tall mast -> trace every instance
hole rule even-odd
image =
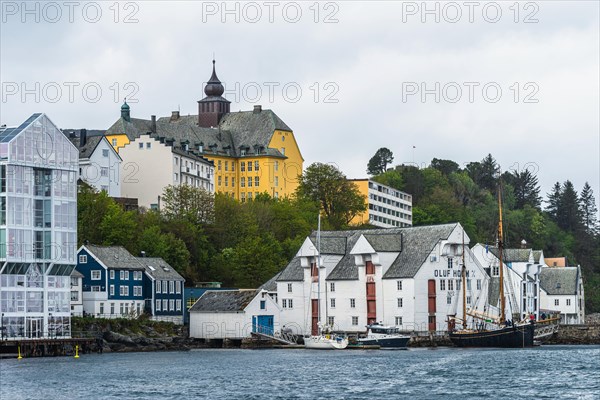
[[[321,218],[320,214],[319,212],[318,219],[317,242],[317,252],[318,250],[317,259],[317,264],[316,268],[317,272],[317,279],[318,301],[318,307],[317,305],[318,313],[318,321],[320,325],[321,319],[321,315],[320,311],[321,307],[320,300],[320,271],[321,257],[320,250]]]
[[[463,329],[467,329],[467,322],[466,299],[466,289],[467,291],[466,282],[466,276],[465,253],[465,237],[464,229],[463,227],[462,238],[462,269],[461,273],[462,277],[462,289],[463,301],[462,305],[463,319]]]
[[[500,182],[498,190],[499,219],[498,230],[498,244],[499,260],[500,282],[499,286],[500,302],[500,319],[499,321],[502,325],[505,321],[505,302],[504,289],[503,256],[503,234],[502,211],[502,190]]]

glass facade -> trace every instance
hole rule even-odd
[[[0,325],[2,334],[10,339],[21,337],[34,338],[70,336],[70,275],[76,263],[76,255],[78,151],[56,126],[43,114],[35,114],[18,128],[0,130],[0,141],[2,148],[0,163],[0,309],[1,314]]]

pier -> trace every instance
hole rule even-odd
[[[0,341],[0,358],[18,358],[65,356],[76,354],[76,347],[78,347],[80,353],[84,354],[92,352],[92,347],[99,339],[87,337],[85,338],[41,338],[7,339]]]

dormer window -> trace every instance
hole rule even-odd
[[[243,156],[247,155],[246,154],[246,149],[241,149],[240,151],[240,155]]]

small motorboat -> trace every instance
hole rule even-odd
[[[367,325],[367,336],[363,338],[359,338],[358,341],[360,345],[378,345],[382,349],[406,349],[408,343],[410,339],[409,335],[400,334],[398,326],[385,326],[378,323]]]

